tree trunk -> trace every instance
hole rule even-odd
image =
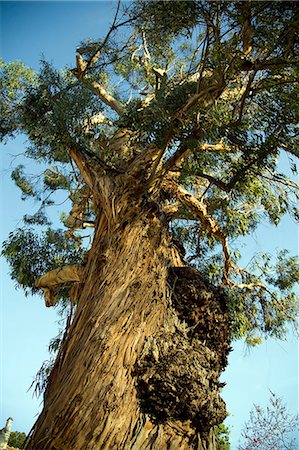
[[[224,297],[210,285],[193,269],[185,267],[177,249],[170,239],[165,218],[159,209],[159,203],[149,202],[142,191],[128,189],[121,179],[117,187],[114,182],[107,180],[100,187],[102,209],[98,211],[93,244],[84,271],[75,315],[67,335],[60,348],[45,394],[43,410],[35,425],[28,448],[37,450],[138,449],[216,449],[212,427],[225,419],[225,405],[219,396],[219,373],[225,368],[230,338]]]

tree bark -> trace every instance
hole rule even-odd
[[[168,234],[167,223],[158,202],[150,201],[138,184],[122,175],[117,179],[101,179],[94,190],[98,209],[94,240],[83,274],[75,315],[67,335],[61,346],[45,392],[43,410],[35,425],[27,448],[36,450],[139,449],[195,449],[212,450],[216,448],[212,427],[225,419],[225,403],[220,399],[218,378],[226,363],[230,338],[224,297],[193,269],[185,267],[178,250]]]

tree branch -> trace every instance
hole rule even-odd
[[[91,88],[104,103],[112,109],[116,111],[119,115],[123,114],[125,110],[123,104],[110,95],[98,81],[90,80],[86,73],[87,62],[85,62],[79,53],[76,57],[76,69],[72,71],[75,76],[80,80],[86,83],[86,85],[91,87]]]
[[[206,205],[201,201],[197,199],[190,193],[175,181],[168,177],[168,179],[164,180],[162,184],[162,188],[174,198],[181,202],[185,206],[191,211],[195,218],[197,218],[208,231],[218,239],[221,241],[223,251],[225,259],[224,276],[224,282],[228,283],[228,277],[230,272],[232,268],[232,264],[228,242],[227,237],[221,229],[213,217],[208,214]]]
[[[103,102],[112,109],[117,112],[118,115],[123,115],[125,110],[123,104],[119,101],[115,99],[105,90],[101,84],[95,81],[90,81],[87,79],[89,84]]]
[[[207,179],[209,182],[215,185],[225,192],[230,192],[232,188],[229,184],[227,184],[220,180],[208,174],[201,173],[197,173],[197,177],[198,176],[201,178]]]
[[[266,70],[270,70],[273,68],[284,67],[288,67],[297,65],[299,62],[299,58],[290,59],[286,58],[282,58],[278,57],[279,58],[274,58],[270,60],[257,60],[253,62],[249,60],[243,60],[241,64],[241,70],[246,72],[254,70],[255,71]]]
[[[98,125],[105,124],[111,126],[114,124],[109,120],[106,117],[102,112],[98,112],[100,113],[94,115],[90,117],[86,117],[83,121],[83,125],[87,132],[89,131],[92,126],[96,126]]]
[[[86,159],[75,147],[71,147],[68,151],[69,155],[75,163],[80,172],[81,175],[84,180],[89,188],[93,191],[94,185],[94,175]]]
[[[239,284],[234,282],[231,280],[227,280],[227,284],[231,287],[236,288],[241,290],[245,289],[243,290],[251,291],[257,288],[258,288],[266,292],[272,296],[273,296],[273,294],[267,287],[267,286],[260,282],[243,283]]]
[[[177,111],[177,117],[179,118],[185,115],[186,112],[196,104],[200,104],[204,108],[205,108],[214,103],[214,102],[221,94],[226,86],[224,79],[220,74],[216,72],[212,78],[206,79],[202,78],[200,86],[201,88],[199,91],[189,97],[188,101]],[[198,83],[197,85],[197,91],[198,89]]]
[[[242,96],[240,106],[239,115],[237,121],[237,123],[241,123],[242,118],[244,110],[246,100],[250,92],[252,84],[256,75],[257,71],[254,71],[250,74],[249,79],[246,88]]]
[[[209,144],[205,143],[196,148],[192,149],[183,146],[174,153],[172,157],[167,160],[159,172],[157,173],[156,178],[160,178],[164,176],[168,171],[174,168],[180,169],[187,158],[196,152],[207,151],[220,151],[233,152],[238,151],[230,147],[223,143],[213,144]]]
[[[112,32],[123,26],[128,24],[132,22],[136,18],[132,17],[130,18],[118,23],[116,23],[120,7],[120,0],[118,0],[118,2],[115,15],[111,26],[103,41],[98,46],[94,45],[95,50],[94,51],[86,63],[86,66],[84,70],[84,76],[88,71],[88,70],[94,66],[98,60],[104,47],[107,43]],[[80,53],[82,52],[82,48],[78,48],[76,52]]]

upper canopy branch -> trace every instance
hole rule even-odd
[[[220,143],[214,144],[204,143],[195,148],[190,148],[185,145],[182,145],[165,163],[155,177],[158,178],[163,177],[169,170],[173,170],[174,168],[178,169],[182,168],[183,165],[187,158],[194,153],[205,152],[207,151],[216,152],[222,151],[227,152],[236,152],[237,150],[229,146],[222,142],[218,142]]]
[[[98,82],[94,80],[90,80],[86,72],[87,63],[80,54],[77,54],[76,59],[76,69],[72,71],[76,77],[80,80],[84,81],[87,85],[91,87],[101,100],[108,106],[115,111],[121,116],[124,112],[124,108],[123,104],[108,93],[102,85]]]
[[[196,92],[188,98],[187,102],[177,111],[177,118],[183,117],[195,104],[199,104],[201,107],[205,108],[209,106],[214,103],[224,90],[226,86],[224,78],[222,73],[215,71],[212,77],[207,79],[201,77],[197,81],[197,85]]]
[[[103,42],[97,47],[95,49],[91,56],[86,63],[83,74],[85,75],[89,69],[95,65],[99,58],[101,54],[103,48],[106,44],[107,43],[109,38],[113,31],[123,24],[117,25],[116,24],[117,18],[119,13],[120,5],[120,0],[118,0],[115,16],[114,17],[113,22]]]

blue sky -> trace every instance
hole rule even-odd
[[[27,392],[35,374],[44,360],[48,359],[47,347],[50,339],[58,332],[57,317],[55,310],[45,307],[41,297],[25,297],[22,291],[16,290],[14,284],[9,278],[7,262],[1,261],[1,311],[0,348],[1,352],[0,387],[0,429],[9,415],[14,418],[13,429],[28,432],[32,425],[41,406],[41,399],[32,399],[32,391]],[[116,3],[103,1],[81,2],[22,2],[0,2],[1,55],[5,61],[19,60],[36,69],[42,55],[57,67],[61,67],[66,64],[74,65],[76,48],[80,41],[89,37],[96,38],[104,35],[111,22]],[[269,340],[259,347],[250,350],[241,342],[235,343],[233,352],[230,357],[229,366],[223,376],[228,386],[222,391],[231,415],[227,421],[232,428],[231,436],[232,450],[236,449],[241,425],[248,419],[253,403],[265,405],[270,397],[269,388],[283,398],[291,412],[296,413],[298,409],[298,343],[291,333],[287,342]],[[24,213],[28,211],[28,203],[21,201],[19,191],[10,179],[10,169],[23,161],[21,154],[26,145],[24,136],[21,136],[0,148],[0,168],[1,210],[0,241],[6,239],[9,232],[21,224],[20,220]],[[244,254],[249,259],[254,252],[263,250],[275,253],[275,248],[288,248],[294,253],[298,248],[297,226],[285,218],[277,229],[264,222],[251,239],[244,240]]]

